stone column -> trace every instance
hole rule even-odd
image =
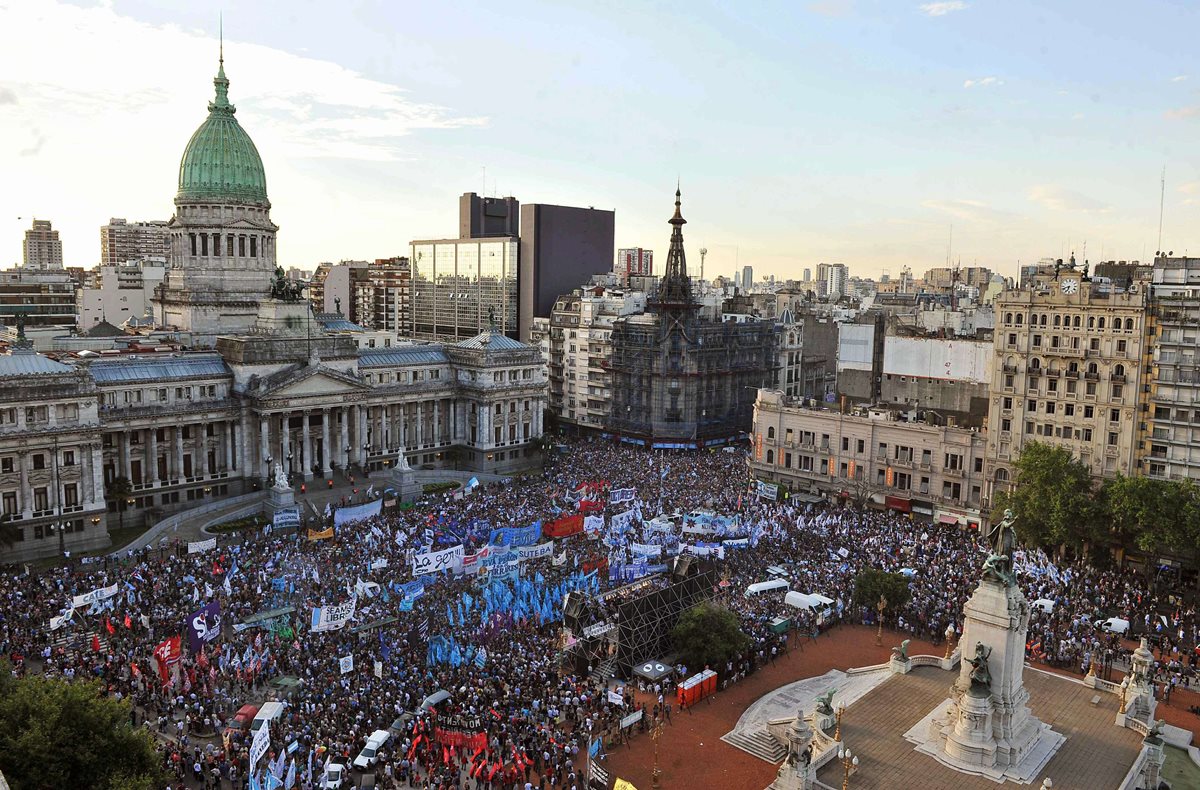
[[[85,509],[89,509],[95,502],[95,491],[92,473],[93,462],[92,455],[92,446],[88,444],[81,444],[78,449],[81,469],[80,480],[80,496]]]
[[[331,465],[332,458],[330,425],[331,411],[327,409],[322,411],[322,436],[323,464],[322,472],[325,477],[329,478],[332,472]]]
[[[287,473],[291,473],[291,462],[287,459],[291,452],[290,435],[290,413],[286,412],[280,415],[280,449],[279,462]]]
[[[174,429],[175,472],[175,479],[181,481],[184,479],[183,425],[176,425]]]
[[[302,442],[303,468],[303,479],[307,481],[312,480],[313,476],[313,467],[310,431],[311,430],[309,413],[305,411],[302,416]]]
[[[222,438],[224,445],[224,458],[225,466],[224,470],[227,475],[232,475],[234,468],[234,425],[232,421],[227,420],[222,422]]]
[[[158,456],[157,429],[153,427],[147,430],[148,435],[147,440],[147,463],[149,467],[149,481],[152,486],[159,484],[158,467]]]
[[[207,430],[208,423],[200,423],[195,426],[197,432],[196,443],[196,451],[199,457],[196,468],[198,475],[202,478],[206,480],[210,471],[208,463],[208,453]]]
[[[368,433],[367,428],[368,422],[367,405],[361,404],[355,407],[357,415],[357,430],[356,445],[358,449],[360,465],[366,468],[369,454],[368,449],[364,446],[368,444]]]
[[[348,473],[349,459],[349,454],[347,450],[349,443],[349,428],[350,412],[348,407],[344,407],[340,410],[341,416],[341,420],[337,452],[344,474]]]
[[[415,430],[416,434],[415,443],[418,448],[423,447],[425,443],[424,422],[424,411],[423,402],[419,401],[416,404],[416,426]]]
[[[407,413],[407,403],[401,403],[397,405],[398,421],[398,428],[399,444],[406,449],[408,448]]]
[[[433,424],[432,429],[433,441],[434,447],[439,446],[442,442],[442,433],[440,423],[440,400],[434,400],[433,405]]]
[[[29,484],[27,463],[28,453],[18,453],[16,457],[19,473],[19,477],[20,485],[18,495],[21,500],[19,504],[22,513],[25,518],[31,517],[32,509],[32,492]],[[18,409],[19,414],[24,409]]]
[[[123,476],[132,484],[132,480],[130,450],[129,434],[127,430],[122,430],[119,436],[118,448],[119,474]]]

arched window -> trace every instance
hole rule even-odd
[[[1113,370],[1113,376],[1125,376],[1125,369],[1123,364],[1116,364]]]
[[[1128,331],[1132,331],[1134,328],[1134,320],[1131,318],[1125,318],[1125,329]]]
[[[1088,328],[1091,329],[1095,327],[1095,316],[1088,316]]]
[[[767,450],[766,455],[766,463],[770,464],[774,464],[774,450]]]
[[[775,439],[775,428],[772,426],[768,427],[767,434],[768,439]]]
[[[1081,328],[1081,317],[1077,314],[1073,319],[1073,328]]]
[[[1094,362],[1088,363],[1087,373],[1095,376],[1098,372],[1097,364]]]
[[[1023,324],[1023,315],[1019,313],[1015,317],[1015,323],[1019,326]]]
[[[1013,321],[1013,313],[1009,312],[1005,314],[1005,318],[1004,320],[1006,325],[1011,325]]]
[[[1041,362],[1040,358],[1034,357],[1031,359],[1030,366],[1031,370],[1041,370]]]
[[[1009,474],[1007,469],[1003,468],[997,468],[995,472],[995,482],[1000,483],[1006,483],[1009,479]]]
[[[1047,314],[1042,314],[1040,318],[1040,325],[1043,326],[1047,326]]]
[[[1053,327],[1059,327],[1061,324],[1061,315],[1055,314],[1053,322]]]

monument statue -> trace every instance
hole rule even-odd
[[[988,662],[992,649],[981,642],[977,642],[974,658],[968,660],[972,667],[970,674],[971,687],[969,692],[977,696],[986,696],[990,693],[991,675],[988,666]]]
[[[290,488],[290,484],[287,476],[279,462],[276,462],[274,476],[274,487],[281,490]]]
[[[1016,544],[1016,539],[1014,526],[1015,518],[1011,509],[1006,509],[1002,519],[993,529],[989,535],[991,542],[991,552],[983,565],[983,575],[985,579],[995,580],[1006,586],[1012,586],[1017,582],[1012,569],[1012,561]]]
[[[908,661],[907,649],[911,640],[906,639],[898,646],[892,647],[892,660],[903,662]]]
[[[394,468],[401,471],[411,470],[411,467],[407,459],[405,449],[402,445],[398,452],[397,459],[395,463]]]
[[[271,284],[270,298],[288,302],[297,302],[301,300],[304,284],[290,281],[281,266],[277,266]]]
[[[488,314],[489,330],[492,332],[497,332],[497,327],[494,306],[488,306]]]
[[[816,697],[816,714],[829,716],[835,714],[831,702],[833,697],[837,689],[831,689],[823,695]]]
[[[1162,739],[1162,733],[1165,726],[1165,720],[1159,719],[1159,720],[1152,722],[1150,729],[1144,739],[1144,741],[1152,743],[1160,743]]]

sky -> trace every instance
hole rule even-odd
[[[51,220],[61,234],[66,264],[90,267],[99,261],[99,228],[111,217],[166,220],[172,213],[179,158],[212,97],[222,11],[230,97],[264,160],[281,265],[311,269],[324,260],[371,259],[407,254],[411,239],[457,236],[457,196],[466,191],[515,196],[523,203],[554,203],[616,210],[616,244],[667,251],[675,185],[681,183],[689,268],[695,273],[704,246],[707,278],[751,264],[757,276],[797,277],[820,262],[845,262],[856,276],[921,272],[950,259],[1014,275],[1020,262],[1071,255],[1092,260],[1150,260],[1158,246],[1160,183],[1164,167],[1162,248],[1200,255],[1200,67],[1193,33],[1200,28],[1200,2],[825,0],[786,2],[530,2],[310,1],[212,2],[0,0],[0,265],[20,262],[22,235],[33,217]]]

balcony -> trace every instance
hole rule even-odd
[[[1061,372],[1059,370],[1051,369],[1046,369],[1044,372],[1046,376],[1053,378],[1058,378],[1061,376]]]
[[[1013,364],[1004,363],[1002,366],[1002,371],[1005,373],[1016,374],[1014,373],[1020,372],[1018,366]]]
[[[1088,371],[1084,373],[1084,378],[1088,380],[1095,381],[1099,381],[1099,376],[1098,372]]]
[[[1122,374],[1112,374],[1110,377],[1110,381],[1116,383],[1126,383],[1126,376]]]

